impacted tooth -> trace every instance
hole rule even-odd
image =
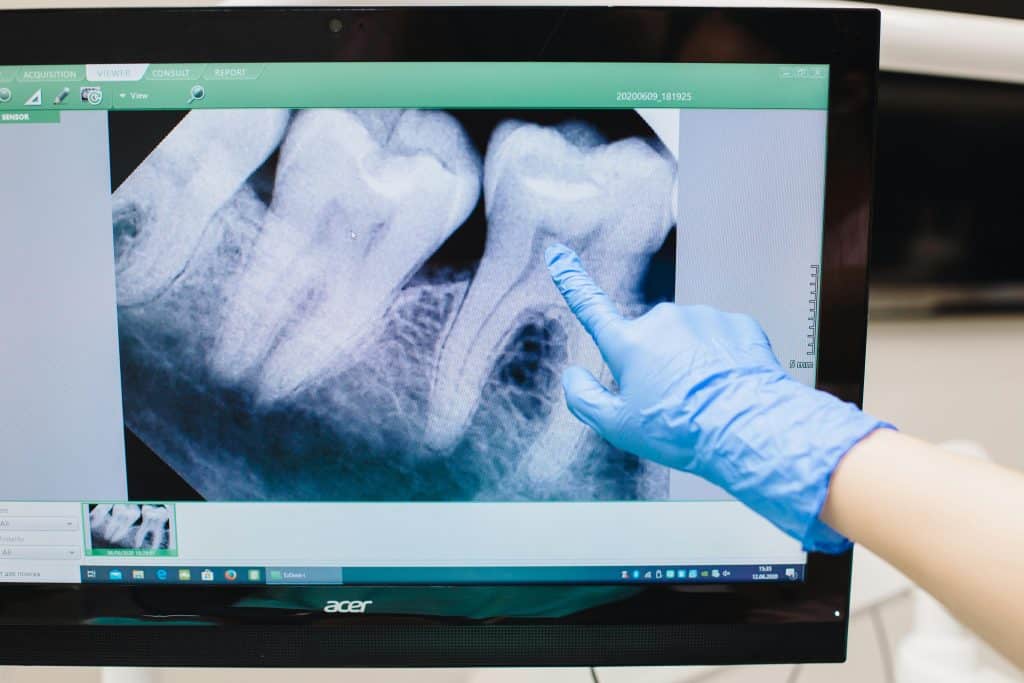
[[[161,294],[185,269],[214,213],[230,198],[279,145],[289,120],[289,113],[284,110],[205,110],[189,113],[113,194],[118,304],[124,306],[146,303]]]
[[[672,225],[671,195],[675,172],[672,160],[641,139],[630,139],[603,146],[594,130],[581,124],[555,129],[511,121],[498,126],[487,150],[484,183],[488,228],[484,254],[462,306],[441,350],[432,388],[426,442],[437,451],[449,450],[463,433],[510,327],[532,310],[561,320],[567,335],[568,363],[583,365],[599,375],[603,365],[596,347],[565,307],[551,283],[542,255],[546,247],[557,240],[574,247],[612,297],[627,306],[639,302],[639,284],[651,256],[660,247]],[[534,443],[525,463],[532,477],[542,479],[564,472],[567,459],[574,457],[583,431],[559,400],[547,428]]]
[[[139,548],[160,548],[164,545],[166,530],[166,526],[170,516],[169,510],[162,506],[142,505],[141,514],[142,520],[134,541],[134,547]]]
[[[350,362],[357,344],[372,331],[401,287],[465,219],[479,199],[480,161],[456,119],[442,112],[407,110],[321,110],[298,113],[281,151],[272,203],[248,268],[236,283],[213,357],[214,371],[230,382],[255,374],[260,400],[271,401],[287,396],[331,368],[338,371]]]

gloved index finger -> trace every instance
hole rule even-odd
[[[565,245],[555,244],[546,249],[546,261],[553,280],[571,310],[607,358],[608,347],[614,342],[612,338],[623,319],[613,301],[593,280],[585,270],[577,254]]]

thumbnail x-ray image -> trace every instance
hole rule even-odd
[[[90,531],[91,550],[128,550],[141,551],[174,549],[172,526],[173,514],[170,506],[163,504],[88,504],[88,511]]]
[[[545,246],[559,240],[577,249],[595,278],[630,316],[673,296],[675,159],[635,112],[377,110],[199,110],[180,117],[118,179],[115,166],[113,229],[125,423],[130,442],[153,453],[206,500],[467,501],[658,499],[668,496],[668,471],[616,450],[572,417],[564,405],[559,375],[568,364],[583,365],[610,384],[612,380],[595,346],[564,305],[548,276],[543,257]],[[112,141],[144,126],[132,112],[112,122]]]

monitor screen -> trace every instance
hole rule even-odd
[[[701,303],[752,315],[762,323],[784,368],[810,386],[816,382],[830,65],[818,63],[382,62],[151,63],[0,66],[0,147],[8,180],[1,185],[0,275],[5,328],[0,355],[0,452],[7,454],[0,483],[0,582],[226,585],[695,584],[804,581],[807,560],[798,543],[704,480],[617,451],[567,412],[559,379],[564,367],[578,364],[611,381],[596,347],[564,305],[548,276],[542,253],[554,241],[568,244],[627,315],[640,315],[658,302]],[[356,601],[340,601],[338,611],[359,611]]]

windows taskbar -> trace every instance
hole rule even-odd
[[[81,567],[81,582],[87,584],[145,584],[237,586],[270,585],[478,585],[511,584],[601,584],[656,583],[689,584],[769,582],[795,582],[804,581],[806,566],[801,564],[776,565],[760,565],[640,566],[430,567],[336,567],[175,566],[87,565]]]

